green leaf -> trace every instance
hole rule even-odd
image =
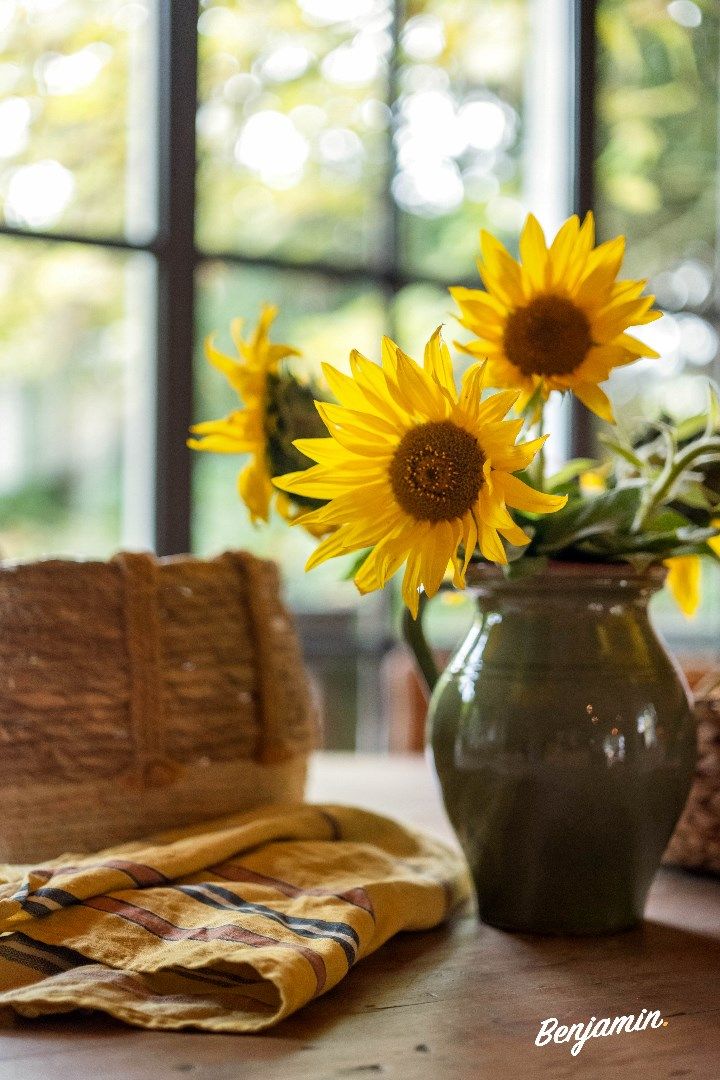
[[[675,501],[692,509],[705,511],[709,514],[714,512],[718,505],[718,493],[708,488],[703,484],[699,482],[695,482],[676,495]]]
[[[720,426],[720,396],[717,385],[712,380],[708,380],[708,396],[707,417],[704,432],[706,437],[710,437],[717,431]]]
[[[653,518],[648,521],[646,535],[653,533],[672,532],[684,527],[691,526],[692,522],[678,510],[668,506],[659,511]]]
[[[534,549],[541,554],[547,554],[569,548],[582,539],[606,533],[628,532],[639,507],[644,486],[641,481],[632,480],[604,492],[571,501],[561,510],[540,520]]]
[[[635,468],[638,472],[643,472],[646,467],[646,462],[633,450],[631,446],[623,442],[619,439],[602,432],[599,437],[601,442],[614,454],[620,457]]]
[[[586,472],[597,467],[599,463],[596,460],[588,458],[578,458],[567,462],[555,473],[546,480],[546,490],[550,493],[556,493],[563,490],[581,475]]]
[[[687,418],[676,425],[675,432],[678,445],[682,446],[691,441],[703,432],[706,426],[707,420],[707,413],[702,413],[692,417]]]
[[[698,528],[674,510],[668,510],[654,517],[646,530],[639,534],[616,533],[580,541],[577,545],[579,549],[595,556],[620,558],[633,554],[664,558],[683,554],[707,554],[710,550],[707,543],[718,531],[711,527]]]
[[[644,561],[646,565],[676,556],[693,555],[707,556],[713,554],[711,549],[704,543],[685,543],[666,537],[662,543],[635,550],[618,543],[614,548],[600,543],[584,542],[578,545],[579,550],[599,561]]]

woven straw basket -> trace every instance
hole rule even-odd
[[[33,862],[68,852],[90,851],[158,830],[186,825],[273,801],[294,801],[302,799],[308,753],[315,742],[315,725],[295,630],[280,600],[276,565],[243,553],[227,553],[207,562],[184,556],[162,560],[146,554],[120,554],[107,563],[52,560],[29,564],[0,565],[0,861]]]
[[[681,866],[690,869],[720,874],[720,680],[716,674],[695,690],[698,745],[698,760],[694,779],[685,809],[663,858],[664,864]]]

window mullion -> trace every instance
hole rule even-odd
[[[155,544],[158,554],[172,554],[190,550],[191,477],[189,455],[185,447],[188,426],[192,422],[194,313],[195,131],[197,96],[197,29],[198,7],[196,0],[159,0],[157,52],[158,152],[158,212],[159,234],[157,316],[155,523]]]
[[[574,51],[573,170],[573,197],[574,211],[582,217],[594,208],[594,173],[596,142],[596,26],[597,0],[574,0]],[[596,449],[595,425],[592,414],[572,395],[571,408],[570,450],[573,457],[593,456]]]

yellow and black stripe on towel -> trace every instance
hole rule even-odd
[[[341,806],[271,807],[110,849],[95,856],[65,857],[37,868],[0,866],[0,1005],[30,1017],[82,1008],[98,1009],[137,1026],[168,1029],[199,1028],[214,1031],[255,1031],[268,1027],[336,985],[354,964],[401,930],[426,930],[440,924],[470,894],[469,880],[461,857],[441,842],[369,812]]]

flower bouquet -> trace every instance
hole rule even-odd
[[[196,425],[190,445],[197,449],[254,455],[240,478],[240,491],[254,520],[267,520],[271,502],[293,524],[310,530],[320,540],[306,567],[355,552],[354,580],[361,594],[382,588],[404,566],[401,588],[413,645],[434,692],[429,713],[429,740],[449,813],[475,876],[481,918],[512,929],[589,932],[628,927],[640,917],[647,889],[686,797],[696,755],[687,689],[648,620],[647,601],[666,579],[683,609],[690,614],[699,602],[699,560],[720,558],[720,409],[715,389],[709,385],[707,412],[675,428],[663,422],[645,423],[630,435],[613,423],[612,405],[601,387],[613,369],[657,354],[627,330],[661,318],[642,281],[617,280],[625,250],[623,237],[595,246],[593,217],[568,219],[550,245],[531,214],[521,232],[518,262],[487,232],[481,235],[483,289],[452,288],[461,323],[476,336],[456,350],[467,359],[459,384],[440,328],[430,335],[421,365],[385,337],[379,365],[353,350],[348,374],[324,363],[322,388],[305,383],[292,368],[293,348],[268,342],[274,310],[266,307],[254,335],[246,342],[235,325],[238,361],[207,345],[207,355],[239,391],[244,407],[224,419]],[[556,394],[571,394],[606,423],[599,460],[576,459],[547,476],[544,458],[546,401]],[[477,595],[478,619],[446,671],[438,679],[417,618],[422,598],[433,597],[446,581]]]

